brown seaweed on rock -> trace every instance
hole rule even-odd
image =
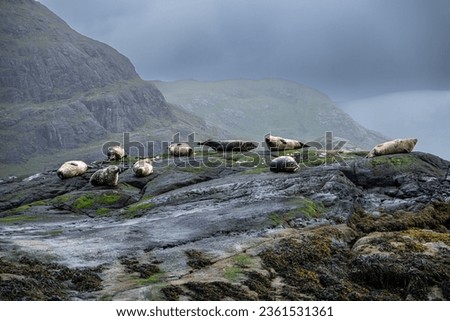
[[[362,233],[368,233],[376,231],[399,231],[414,228],[439,229],[445,231],[450,229],[450,203],[435,203],[425,208],[421,211],[417,213],[411,212],[400,211],[396,213],[383,215],[377,218],[374,217],[361,211],[356,211],[350,219],[349,226]]]
[[[91,268],[73,269],[57,264],[52,264],[44,263],[36,259],[23,256],[18,260],[9,260],[4,258],[0,258],[0,300],[7,301],[19,301],[23,300],[32,301],[39,300],[37,301],[49,300],[53,301],[68,300],[77,297],[84,299],[87,297],[86,292],[96,291],[101,289],[101,279],[98,274],[101,272],[101,268]]]

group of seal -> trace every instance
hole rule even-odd
[[[120,169],[117,165],[111,165],[104,168],[100,169],[93,173],[90,179],[90,183],[94,186],[105,186],[114,187],[118,185]],[[61,165],[57,172],[57,176],[62,179],[70,178],[81,175],[87,172],[88,166],[85,162],[76,160],[68,161]],[[133,166],[133,172],[138,177],[144,177],[153,173],[152,161],[147,158],[146,159],[138,160]],[[110,148],[109,147],[107,156],[109,161],[115,161],[123,159],[126,155],[123,148],[120,146],[114,146]]]
[[[378,156],[388,155],[400,153],[410,153],[414,148],[418,140],[415,138],[405,138],[401,139],[397,139],[385,142],[377,145],[370,151],[366,157],[370,158]],[[282,137],[273,136],[269,134],[265,136],[265,140],[268,147],[272,150],[278,151],[286,149],[298,149],[306,147],[310,147],[308,145],[296,140],[282,138]],[[299,166],[293,157],[289,156],[280,156],[272,160],[270,164],[270,170],[276,173],[279,172],[294,172],[298,170]]]
[[[202,142],[198,142],[197,145],[209,147],[218,152],[228,152],[235,151],[246,152],[254,149],[258,147],[259,143],[254,141],[238,140],[217,140],[209,139]],[[297,140],[274,136],[267,134],[265,138],[266,143],[269,148],[274,151],[298,149],[310,146]],[[174,143],[169,146],[169,153],[173,156],[191,156],[193,149],[188,143]]]
[[[418,140],[415,138],[405,138],[401,139],[397,139],[389,141],[376,145],[368,154],[365,158],[372,158],[378,156],[388,155],[402,153],[410,153],[414,148]],[[299,166],[293,157],[289,156],[281,156],[272,160],[270,164],[270,170],[276,173],[279,172],[294,172],[298,170]],[[286,146],[294,146],[297,148],[309,147],[307,145],[295,140],[289,140],[274,136],[268,135],[265,137],[267,145],[272,149],[281,150]]]
[[[410,153],[414,148],[418,140],[415,138],[404,138],[388,141],[377,145],[365,156],[368,158],[399,153]],[[220,141],[208,140],[197,144],[210,147],[219,152],[238,151],[248,151],[258,147],[258,143],[250,141],[234,140],[224,140]],[[113,187],[118,185],[120,168],[114,164],[105,168],[97,170],[90,178],[90,183],[95,186],[108,186]],[[301,141],[275,136],[269,134],[264,137],[266,143],[270,150],[278,151],[304,148],[309,146]],[[65,179],[85,174],[89,166],[85,162],[78,160],[64,162],[57,171],[57,176],[62,179]],[[273,159],[270,164],[270,171],[277,173],[280,172],[287,172],[291,173],[295,172],[299,169],[299,165],[293,157],[289,156],[280,156]],[[143,177],[153,174],[153,169],[152,160],[148,158],[137,161],[133,166],[133,171],[136,177]],[[174,143],[169,146],[168,150],[172,156],[189,157],[193,154],[193,149],[188,143]],[[115,161],[123,159],[126,155],[122,146],[114,146],[108,149],[108,160]]]
[[[277,136],[272,136],[271,134],[267,134],[264,138],[266,144],[268,148],[272,151],[277,151],[290,150],[301,149],[309,146],[301,141]],[[270,171],[277,173],[280,172],[284,172],[291,173],[296,172],[299,168],[299,166],[295,159],[291,156],[280,156],[273,159],[270,164]]]

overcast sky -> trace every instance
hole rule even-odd
[[[317,88],[337,100],[345,100],[394,91],[422,89],[450,89],[450,0],[219,0],[39,0],[80,33],[108,44],[130,58],[140,76],[145,79],[172,80],[182,79],[215,80],[238,78],[257,79],[271,77],[289,79]]]

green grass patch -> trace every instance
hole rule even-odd
[[[116,204],[121,199],[121,195],[113,193],[114,194],[91,195],[83,195],[76,199],[73,203],[73,207],[78,210],[90,209],[98,205],[100,206],[99,211],[101,212],[105,210],[101,208]]]
[[[295,207],[287,212],[279,212],[270,214],[268,217],[270,221],[273,226],[281,226],[298,217],[305,217],[308,219],[316,218],[320,217],[324,209],[322,203],[317,203],[307,198],[298,198],[289,202]]]
[[[37,206],[46,206],[47,204],[47,202],[42,200],[43,201],[36,201],[28,204],[22,205],[18,207],[7,211],[8,214],[11,215],[16,215],[21,214],[25,212],[31,208]]]
[[[84,195],[75,200],[75,201],[73,204],[74,208],[80,210],[92,208],[94,205],[94,197],[89,195]]]
[[[242,253],[232,257],[232,261],[233,261],[232,265],[227,267],[223,270],[223,275],[228,281],[233,282],[244,277],[245,276],[245,272],[244,270],[250,267],[254,264],[254,261],[252,257],[246,254]]]
[[[38,220],[39,219],[35,216],[24,215],[21,215],[17,216],[11,216],[0,218],[0,223],[7,224],[12,224],[25,222],[29,222]]]
[[[224,277],[228,280],[232,282],[233,281],[235,281],[240,278],[244,276],[244,274],[242,268],[238,266],[231,266],[224,269]]]
[[[313,201],[307,198],[298,198],[291,201],[291,203],[295,207],[291,210],[281,214],[275,213],[270,215],[269,218],[275,226],[281,225],[286,222],[288,222],[293,219],[304,216],[308,219],[316,218],[320,217],[324,209],[322,204]]]
[[[272,214],[270,214],[269,217],[270,220],[274,226],[278,226],[283,224],[285,222],[282,215],[274,213]]]
[[[144,286],[152,284],[160,283],[161,282],[164,275],[164,272],[158,272],[160,273],[156,273],[144,279],[141,278],[136,280],[136,283],[141,286]]]
[[[373,167],[382,166],[408,167],[412,165],[414,163],[415,159],[415,158],[409,155],[405,154],[404,155],[392,156],[394,157],[388,156],[378,156],[371,158],[370,162]]]
[[[31,206],[47,206],[48,204],[48,202],[44,200],[39,200],[41,201],[36,201],[29,204]]]
[[[110,210],[109,208],[101,207],[96,210],[96,214],[100,216],[108,216],[109,212],[110,214]]]
[[[53,204],[62,203],[66,203],[70,201],[74,196],[70,194],[65,194],[58,196],[54,198],[51,202]]]
[[[125,216],[127,218],[133,218],[141,216],[145,211],[149,210],[155,206],[155,204],[151,202],[145,202],[145,203],[142,201],[131,205],[126,209]]]
[[[241,254],[234,257],[234,262],[236,266],[243,268],[247,268],[251,266],[253,262],[253,260],[249,255],[243,254]]]
[[[294,204],[295,204],[297,208],[296,209],[292,211],[287,213],[289,217],[289,215],[293,217],[297,216],[297,214],[303,214],[308,218],[320,217],[320,216],[323,211],[323,206],[311,200],[306,198],[303,198],[301,199],[294,200]]]
[[[121,195],[117,194],[104,194],[100,196],[95,198],[96,202],[103,204],[109,205],[114,204],[120,200],[121,199]]]
[[[17,214],[22,213],[28,210],[31,206],[30,204],[25,204],[27,205],[22,205],[10,211],[14,214]]]

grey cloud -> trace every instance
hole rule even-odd
[[[316,87],[338,98],[350,96],[361,90],[361,95],[374,94],[378,91],[422,89],[444,89],[450,87],[450,43],[448,36],[450,29],[450,0],[286,0],[282,1],[240,0],[160,0],[94,1],[80,0],[74,1],[43,0],[41,1],[81,33],[109,44],[130,58],[143,78],[169,80],[192,78],[203,80],[211,80],[229,78],[252,78],[275,77],[291,79]]]

